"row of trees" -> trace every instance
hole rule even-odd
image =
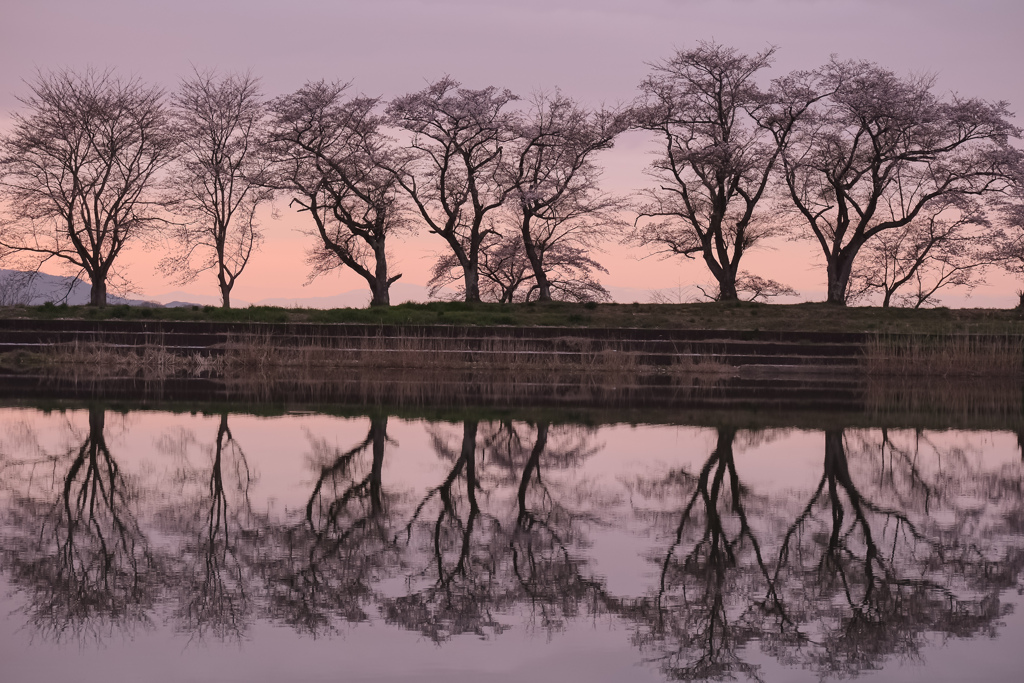
[[[374,305],[388,305],[390,285],[400,277],[388,268],[389,237],[418,229],[437,235],[444,245],[430,280],[433,295],[452,284],[466,301],[607,300],[593,251],[608,240],[638,244],[656,253],[703,259],[716,285],[713,297],[725,300],[783,292],[785,287],[741,270],[743,254],[768,237],[801,236],[819,245],[827,269],[828,301],[840,304],[875,290],[891,302],[922,304],[947,285],[972,285],[986,266],[1024,267],[1020,236],[1024,160],[1012,142],[1021,135],[1004,103],[935,95],[934,78],[901,76],[870,62],[838,61],[764,82],[775,48],[750,56],[714,43],[704,43],[655,64],[632,105],[590,110],[556,90],[522,101],[507,89],[467,89],[448,77],[388,102],[352,93],[348,83],[310,82],[294,92],[267,101],[253,76],[195,72],[168,99],[161,90],[105,71],[40,73],[0,145],[0,199],[4,203],[0,248],[29,270],[55,258],[83,272],[93,283],[92,303],[102,305],[122,247],[135,240],[169,237],[175,241],[161,267],[187,281],[208,270],[216,274],[225,307],[232,288],[261,242],[257,210],[278,195],[310,219],[312,276],[346,267],[366,279]],[[649,172],[656,183],[630,202],[601,190],[597,155],[628,129],[650,130],[661,144]]]

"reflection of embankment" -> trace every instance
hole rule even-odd
[[[175,375],[160,377],[97,374],[86,368],[69,367],[65,371],[33,375],[0,375],[0,399],[21,401],[54,399],[156,402],[167,405],[184,402],[191,411],[198,404],[246,406],[301,405],[330,410],[332,406],[390,407],[404,412],[454,410],[468,407],[509,409],[535,408],[597,411],[590,421],[680,422],[713,425],[818,427],[825,422],[839,426],[865,425],[1024,430],[1024,388],[1018,380],[807,376],[802,378],[758,377],[708,374],[553,371],[546,372],[470,370],[352,370],[341,372],[297,368],[284,372],[213,376]]]
[[[945,424],[947,428],[973,426],[977,428],[1007,428],[1019,431],[1024,418],[1024,383],[1010,379],[945,380],[937,378],[898,379],[872,378],[865,385],[865,411],[884,420],[885,416],[902,415],[906,424],[924,425]]]

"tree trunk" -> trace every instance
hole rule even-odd
[[[90,439],[94,444],[104,440],[103,434],[105,422],[105,410],[94,406],[89,408],[89,419]]]
[[[847,302],[848,290],[853,265],[860,248],[863,244],[863,239],[858,237],[853,240],[835,254],[826,253],[828,285],[827,302],[845,306]]]
[[[718,301],[738,301],[739,297],[737,292],[735,278],[730,269],[724,269],[722,276],[719,280],[719,290]]]
[[[827,477],[832,478],[841,483],[849,482],[848,464],[844,446],[842,429],[831,429],[825,431],[825,451],[824,472]]]
[[[223,500],[224,496],[222,465],[225,442],[225,436],[230,440],[230,431],[228,425],[229,412],[222,412],[220,416],[220,421],[218,429],[214,460],[211,470],[210,484],[209,489],[214,500],[220,499]],[[212,518],[209,523],[213,524]]]
[[[370,307],[383,307],[390,306],[390,297],[389,290],[390,284],[386,278],[382,279],[378,277],[374,279],[371,285],[371,289],[372,297],[370,303]]]
[[[828,282],[826,302],[843,306],[847,306],[847,293],[852,265],[852,258],[844,258],[841,256],[829,259],[827,271]]]
[[[479,275],[475,262],[469,267],[464,267],[465,296],[465,301],[469,303],[478,303],[481,301],[479,287]]]
[[[230,302],[230,295],[231,285],[227,284],[225,281],[221,280],[220,285],[221,292],[222,296],[222,308],[227,309],[231,309]]]
[[[542,269],[537,272],[537,281],[538,301],[552,301],[552,297],[550,287],[550,282]]]
[[[534,474],[538,470],[541,457],[546,447],[549,427],[549,423],[538,423],[537,436],[534,447],[528,460],[524,467],[517,494],[517,498],[519,510],[516,522],[521,524],[526,520],[528,513],[526,500],[530,482]]]
[[[394,282],[388,278],[388,268],[384,242],[381,238],[377,243],[373,244],[375,262],[374,266],[375,272],[372,281],[368,277],[372,295],[370,307],[390,306],[390,285]]]
[[[542,256],[538,251],[530,233],[529,219],[525,217],[521,231],[523,239],[524,247],[526,253],[536,280],[536,286],[539,301],[552,301],[549,281],[543,267]]]
[[[383,509],[382,482],[382,472],[386,440],[387,415],[380,417],[371,418],[372,451],[373,457],[371,468],[370,487],[371,510],[374,515],[380,514]]]
[[[735,263],[731,265],[727,263],[723,264],[718,262],[710,246],[706,243],[703,253],[703,257],[710,271],[717,281],[719,286],[718,301],[738,301],[738,294],[736,288],[736,272],[737,268]]]
[[[107,286],[104,277],[95,276],[93,279],[90,296],[90,306],[104,307],[107,303]]]
[[[467,495],[471,508],[471,512],[475,513],[478,509],[478,504],[476,496],[478,484],[477,482],[475,453],[478,424],[476,421],[465,421],[464,426],[464,431],[461,449],[461,457],[465,462]]]

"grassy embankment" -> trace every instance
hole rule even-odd
[[[382,309],[297,309],[254,307],[227,310],[214,307],[159,309],[112,306],[104,308],[53,306],[0,308],[0,318],[115,320],[172,320],[222,322],[265,322],[356,323],[389,325],[546,326],[588,328],[680,329],[867,333],[873,335],[864,347],[862,369],[866,374],[884,376],[938,375],[943,376],[1024,376],[1024,314],[1015,309],[886,309],[870,307],[839,307],[821,303],[778,305],[747,303],[651,304],[470,304],[455,302],[435,302],[423,304],[404,304]],[[343,361],[328,349],[300,348],[283,353],[270,339],[252,339],[236,345],[225,357],[182,359],[153,349],[119,358],[102,349],[56,349],[48,360],[59,365],[122,366],[122,371],[152,366],[164,372],[188,370],[236,373],[277,367],[325,367],[336,365],[368,367],[426,367],[457,363],[445,354],[421,353],[429,348],[366,348],[358,358],[348,353]],[[591,372],[632,374],[643,370],[635,360],[596,344],[569,364]],[[545,371],[569,369],[563,359],[519,356],[513,346],[497,340],[491,352],[506,359],[504,370],[514,373],[525,370]],[[727,370],[711,356],[701,362],[688,361],[670,370],[686,374],[697,372],[720,374]]]
[[[558,302],[539,304],[470,304],[459,302],[431,302],[370,309],[297,309],[273,307],[253,307],[233,309],[202,307],[165,309],[110,306],[103,308],[58,306],[14,307],[0,308],[0,318],[70,319],[181,320],[187,321],[357,323],[393,325],[468,325],[551,326],[608,328],[758,330],[932,334],[969,333],[996,334],[1024,334],[1024,315],[1017,309],[912,309],[865,307],[842,307],[821,303],[805,303],[788,305],[751,303],[637,304],[578,304]]]

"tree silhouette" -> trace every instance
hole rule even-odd
[[[925,222],[941,208],[1008,190],[1021,156],[1007,141],[1021,132],[1009,122],[1008,105],[954,96],[946,102],[934,93],[935,78],[927,76],[902,77],[873,63],[833,60],[815,73],[828,97],[817,101],[799,121],[782,155],[785,185],[798,217],[807,225],[808,237],[820,246],[827,268],[827,302],[846,305],[851,280],[862,248],[919,220]]]
[[[891,656],[917,658],[930,633],[964,638],[991,633],[1008,608],[999,601],[999,592],[1016,584],[1024,562],[1020,548],[980,542],[1008,532],[1005,520],[1020,509],[1020,486],[1010,471],[964,476],[958,462],[925,476],[916,457],[883,432],[881,442],[863,441],[857,464],[880,462],[883,467],[870,482],[888,497],[885,506],[876,502],[856,482],[841,429],[826,431],[822,477],[804,502],[788,493],[778,500],[753,495],[741,482],[732,453],[734,430],[719,430],[718,444],[697,475],[678,469],[659,481],[641,483],[646,496],[680,498],[682,507],[670,546],[656,561],[661,569],[658,590],[622,613],[637,625],[634,640],[672,680],[724,680],[740,675],[759,680],[759,670],[742,656],[743,649],[757,642],[762,650],[786,665],[808,667],[824,677],[845,677],[881,667]],[[983,494],[1010,508],[983,523],[959,507],[968,496]],[[930,521],[932,514],[950,510],[958,521],[951,527]]]
[[[133,511],[139,504],[139,492],[123,472],[106,444],[104,408],[89,407],[88,430],[77,447],[44,459],[53,469],[52,487],[45,497],[23,496],[15,500],[18,536],[5,542],[4,564],[13,586],[27,594],[26,614],[32,627],[53,640],[100,638],[116,627],[127,631],[146,625],[165,579],[162,560],[154,553]]]
[[[769,621],[788,631],[790,619],[776,593],[773,577],[766,563],[757,532],[748,518],[747,507],[753,495],[740,482],[733,455],[736,429],[719,429],[716,447],[696,475],[683,470],[673,471],[657,486],[666,492],[687,491],[670,546],[660,559],[659,585],[655,594],[625,611],[625,616],[639,625],[633,641],[644,650],[658,651],[653,658],[668,677],[675,680],[724,680],[739,674],[759,680],[757,667],[744,662],[737,651],[757,637]],[[771,509],[758,500],[765,513]]]
[[[815,625],[819,634],[803,654],[810,665],[824,675],[849,675],[876,668],[890,656],[918,657],[927,633],[966,637],[989,631],[1005,611],[998,598],[999,590],[1015,583],[1024,558],[1015,550],[990,558],[963,523],[946,530],[929,521],[927,512],[916,521],[904,504],[903,509],[877,504],[854,483],[842,429],[826,431],[823,475],[811,500],[787,531],[779,552],[777,574],[786,586],[787,598],[803,612],[805,622]],[[940,502],[954,506],[954,495],[943,501],[930,487],[912,483],[920,478],[911,471],[906,479],[921,507],[934,513]],[[912,462],[904,460],[902,464],[912,470]]]
[[[585,463],[602,448],[593,428],[537,422],[467,420],[454,428],[436,424],[426,427],[441,472],[418,493],[403,492],[385,480],[385,459],[393,446],[384,414],[369,416],[366,435],[344,449],[310,433],[308,494],[300,506],[278,513],[255,513],[247,500],[253,474],[224,413],[202,461],[174,463],[173,487],[157,496],[142,478],[126,474],[108,448],[103,408],[91,408],[88,430],[71,448],[52,454],[32,440],[31,430],[9,429],[0,448],[6,508],[0,566],[24,601],[29,625],[48,639],[95,637],[148,624],[156,613],[171,615],[177,628],[199,638],[240,639],[257,619],[277,622],[314,637],[375,619],[441,643],[461,635],[496,637],[517,621],[552,637],[574,620],[604,618],[629,630],[643,657],[673,680],[759,679],[762,671],[748,653],[754,647],[786,666],[805,668],[824,678],[846,677],[881,668],[894,658],[919,659],[929,639],[995,635],[1009,609],[1002,592],[1019,586],[1024,563],[1024,486],[1017,456],[994,467],[985,453],[923,430],[828,428],[822,434],[821,468],[802,488],[785,483],[770,492],[755,489],[742,472],[743,450],[775,435],[720,426],[709,454],[700,453],[696,465],[638,477],[624,487],[593,485]],[[638,595],[615,595],[597,571],[590,548],[605,531],[626,528],[650,539],[651,587]],[[164,453],[188,455],[198,443],[192,431],[181,430],[158,441]],[[54,472],[38,489],[40,469]]]
[[[516,136],[507,162],[512,185],[511,213],[532,271],[538,300],[566,299],[589,300],[609,299],[607,292],[594,281],[589,271],[600,268],[589,256],[589,250],[603,236],[622,222],[614,215],[624,208],[623,202],[600,191],[598,185],[600,170],[593,160],[597,153],[612,146],[614,138],[629,126],[631,117],[627,113],[612,111],[589,112],[558,91],[550,95],[540,93],[532,98],[527,112],[516,120]],[[575,260],[564,258],[569,253],[577,254]]]
[[[391,122],[411,135],[412,158],[397,175],[400,184],[413,202],[416,212],[431,232],[442,238],[457,260],[463,273],[465,301],[480,302],[478,265],[483,242],[492,230],[486,223],[487,216],[503,205],[511,189],[502,161],[503,146],[514,138],[513,118],[506,105],[518,98],[509,91],[490,87],[478,90],[468,89],[447,76],[420,91],[396,98],[386,107]]]
[[[196,72],[183,80],[172,99],[173,125],[178,141],[178,155],[169,175],[169,207],[183,219],[171,225],[171,234],[182,249],[172,249],[161,262],[163,272],[177,274],[182,283],[192,282],[200,273],[211,270],[216,274],[224,308],[230,308],[230,292],[263,239],[256,218],[257,209],[272,198],[267,171],[268,160],[261,139],[266,110],[257,79],[250,74],[232,74],[218,78],[214,71]]]
[[[367,438],[345,451],[311,437],[314,465],[319,470],[301,519],[281,525],[268,525],[265,531],[269,550],[260,558],[258,570],[264,581],[268,614],[273,619],[282,621],[301,631],[316,635],[333,629],[338,621],[361,622],[370,619],[370,609],[377,601],[374,585],[401,564],[396,552],[387,495],[384,491],[381,476],[387,442],[387,417],[372,417]],[[364,462],[367,451],[371,454],[370,463]]]
[[[106,305],[108,279],[117,273],[118,257],[125,246],[144,237],[162,222],[152,192],[155,176],[172,158],[176,140],[170,129],[162,92],[135,79],[123,79],[110,72],[64,70],[40,74],[30,86],[31,94],[21,100],[27,112],[15,114],[12,130],[0,139],[0,197],[8,218],[0,223],[0,249],[25,256],[33,271],[51,258],[87,275],[92,284],[90,305]]]
[[[308,83],[295,92],[271,101],[268,128],[269,148],[274,160],[273,184],[292,195],[292,203],[308,214],[314,223],[318,246],[310,250],[308,260],[313,269],[312,277],[330,272],[340,265],[349,268],[365,280],[371,290],[371,306],[390,305],[389,287],[402,276],[392,275],[388,265],[388,238],[403,228],[397,173],[403,169],[401,156],[391,140],[383,131],[384,118],[376,112],[379,99],[347,96],[348,84],[321,82]]]
[[[254,536],[255,519],[249,504],[249,489],[254,478],[244,452],[233,436],[229,426],[229,415],[225,412],[220,415],[215,441],[210,453],[208,468],[183,468],[177,477],[189,499],[185,505],[177,505],[162,515],[167,530],[180,536],[181,542],[176,558],[174,587],[178,597],[174,614],[179,629],[202,639],[208,634],[220,639],[241,639],[255,617],[255,589],[252,576],[252,558],[255,553],[251,540]]]
[[[429,490],[417,506],[403,533],[407,544],[413,544],[425,563],[411,575],[417,585],[424,586],[403,596],[384,600],[380,608],[387,622],[418,631],[437,642],[465,633],[480,635],[503,630],[493,613],[511,603],[511,598],[498,582],[498,549],[495,542],[501,527],[498,520],[482,514],[478,496],[481,486],[479,477],[477,441],[478,421],[465,421],[458,450],[453,449],[437,432],[432,437],[433,447],[440,457],[452,464],[442,482]]]
[[[695,48],[679,51],[669,59],[653,64],[652,73],[639,85],[642,95],[636,111],[636,126],[656,133],[664,150],[649,170],[659,185],[648,192],[631,240],[666,254],[702,258],[715,280],[718,300],[737,300],[741,260],[746,251],[765,239],[783,232],[782,226],[755,213],[765,193],[778,157],[787,144],[795,122],[820,95],[802,74],[791,75],[767,93],[757,85],[758,73],[770,66],[776,49],[772,47],[752,56],[712,42],[700,44]]]

